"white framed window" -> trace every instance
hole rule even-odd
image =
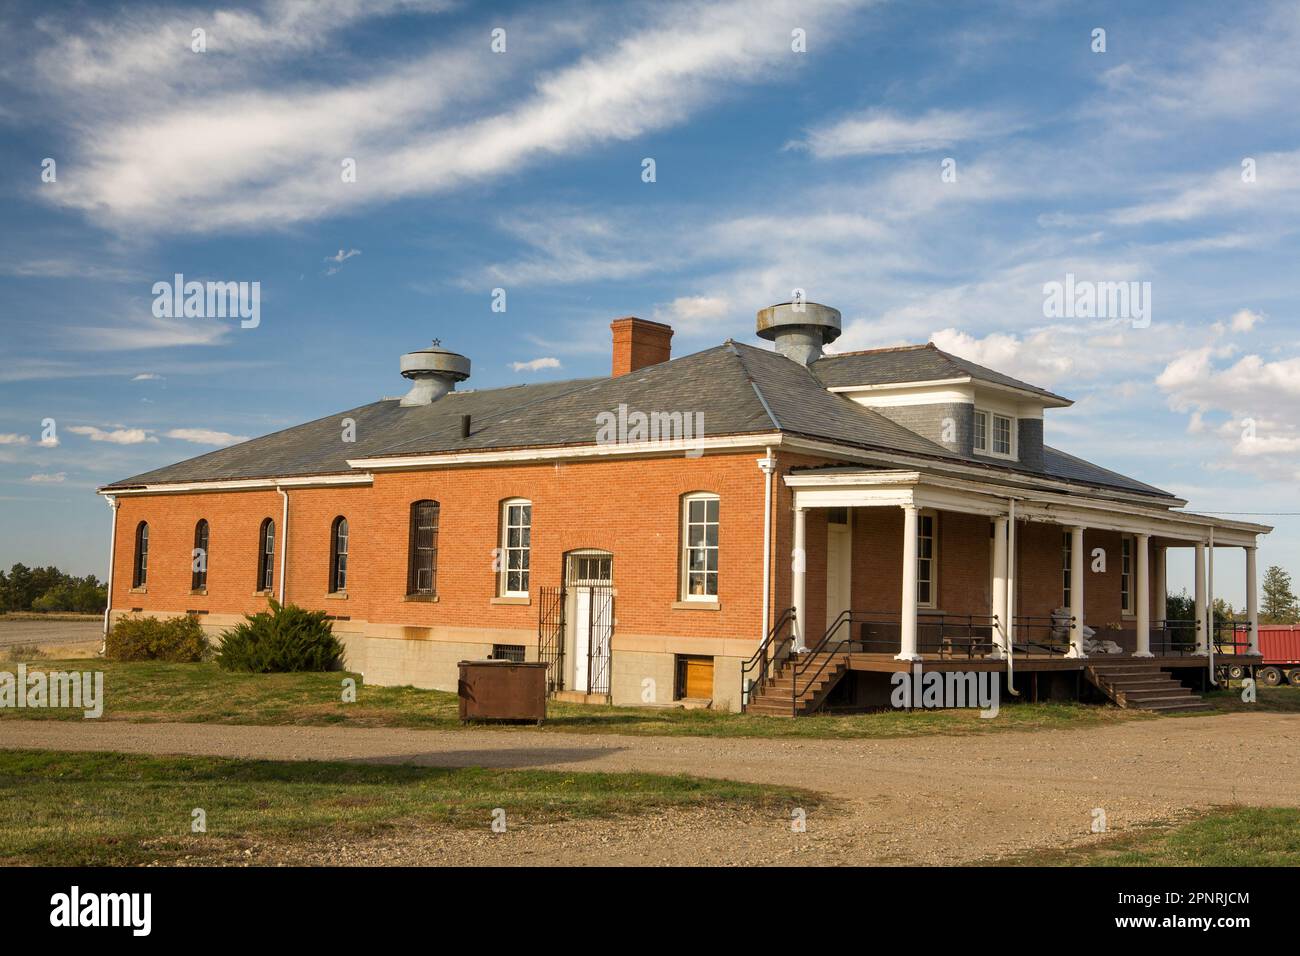
[[[918,513],[917,528],[917,603],[920,608],[936,608],[937,594],[937,516],[934,512],[923,511]]]
[[[1135,615],[1134,578],[1133,570],[1135,551],[1135,540],[1128,535],[1121,538],[1121,591],[1122,613],[1128,616]]]
[[[524,499],[509,499],[503,502],[501,525],[501,569],[499,583],[500,595],[506,597],[526,597],[529,592],[529,580],[531,537],[531,502]]]
[[[718,601],[718,549],[720,500],[717,495],[700,493],[686,496],[683,500],[682,523],[682,561],[681,599],[685,601]]]
[[[1012,425],[1013,420],[1009,417],[995,414],[992,417],[992,450],[995,455],[1011,456],[1013,448]]]
[[[973,451],[997,457],[1015,459],[1017,455],[1017,419],[1013,416],[1005,415],[985,409],[977,409],[974,414],[973,435]]]

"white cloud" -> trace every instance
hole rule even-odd
[[[1004,135],[1015,126],[998,114],[967,111],[930,110],[923,114],[910,117],[882,109],[874,109],[808,130],[806,139],[788,145],[809,150],[815,157],[823,159],[859,155],[876,155],[924,152],[945,148],[962,141]]]
[[[139,373],[132,378],[132,381],[148,381],[163,380],[164,376],[154,373]]]
[[[552,357],[541,357],[528,361],[511,363],[512,369],[517,372],[524,371],[536,371],[547,369],[560,368],[561,364],[558,358]]]
[[[115,428],[111,430],[103,430],[94,426],[70,426],[66,430],[74,434],[89,437],[92,441],[128,445],[144,443],[156,443],[158,439],[150,435],[147,430],[136,428]]]
[[[338,252],[332,256],[325,257],[325,261],[333,263],[326,271],[326,275],[335,275],[340,269],[343,262],[355,256],[361,255],[361,251],[354,248],[345,251],[341,247]]]
[[[180,346],[207,346],[224,344],[233,330],[238,329],[238,319],[157,318],[144,306],[129,318],[112,325],[72,327],[58,342],[62,347],[90,351],[120,351],[165,348]]]
[[[734,84],[780,77],[790,69],[789,26],[794,16],[804,28],[832,37],[839,14],[865,0],[814,0],[807,2],[733,0],[722,4],[682,3],[650,8],[639,28],[628,29],[625,19],[601,28],[613,32],[597,52],[543,70],[531,91],[500,109],[468,119],[447,115],[526,65],[528,54],[504,57],[491,54],[486,43],[452,42],[423,58],[382,67],[375,74],[330,84],[280,84],[264,89],[178,89],[161,105],[155,96],[121,94],[116,109],[85,116],[72,151],[84,173],[41,190],[41,195],[122,229],[211,231],[252,226],[280,226],[408,196],[436,194],[469,183],[512,174],[542,157],[574,153],[603,143],[627,141],[679,123],[718,99]],[[527,49],[561,56],[576,37],[563,17],[554,27],[530,32]],[[146,48],[126,55],[129,69],[171,75],[155,63],[158,51]],[[341,182],[340,157],[357,158],[357,181]],[[81,52],[78,61],[91,71],[95,58],[70,33],[62,39]],[[114,26],[113,34],[129,32],[130,23]],[[161,46],[178,41],[168,34]]]
[[[41,473],[30,475],[29,481],[35,483],[63,483],[66,479],[66,472],[59,472],[57,473]]]
[[[223,446],[234,444],[248,440],[248,436],[241,436],[215,430],[196,428],[179,428],[170,430],[164,433],[165,437],[186,441],[197,444]]]
[[[29,436],[15,433],[0,433],[0,445],[21,445],[26,444],[30,441]]]

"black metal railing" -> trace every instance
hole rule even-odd
[[[794,636],[795,608],[787,608],[781,612],[753,656],[742,665],[741,682],[741,711],[745,711],[754,696],[761,694],[781,661],[788,657],[793,646]]]
[[[1218,622],[1213,629],[1213,637],[1215,653],[1224,655],[1247,654],[1250,648],[1251,626],[1249,622]]]
[[[1062,656],[1068,654],[1075,639],[1074,617],[1024,615],[1015,617],[1011,652],[1013,657],[1019,656],[1052,655]]]
[[[1179,656],[1196,654],[1199,623],[1193,620],[1162,620],[1153,622],[1150,629],[1149,649],[1155,656]]]

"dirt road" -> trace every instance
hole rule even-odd
[[[102,638],[102,622],[98,620],[6,620],[0,617],[0,648],[22,644],[35,644],[41,646],[98,643]]]
[[[598,824],[525,820],[504,835],[458,831],[416,827],[371,841],[315,844],[298,849],[290,862],[465,864],[656,863],[723,865],[802,864],[961,863],[1097,839],[1090,832],[1094,808],[1103,809],[1111,831],[1176,817],[1187,810],[1221,804],[1300,805],[1300,718],[1272,713],[1123,722],[1097,728],[958,737],[850,741],[632,737],[476,730],[453,731],[33,721],[0,721],[0,747],[199,754],[274,759],[341,759],[451,766],[674,772],[801,786],[828,794],[827,807],[808,815],[806,834],[792,834],[789,817],[747,819],[700,810]],[[1254,741],[1269,741],[1270,759],[1260,760]]]

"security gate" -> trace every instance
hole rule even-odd
[[[564,584],[558,588],[541,588],[539,610],[539,660],[548,664],[548,692],[552,693],[566,689],[593,695],[608,696],[610,692],[611,646],[614,624],[614,592],[612,584],[612,554],[603,551],[581,550],[564,555]]]

